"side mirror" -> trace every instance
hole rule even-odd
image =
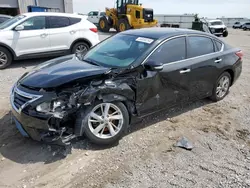
[[[24,30],[24,26],[23,25],[19,25],[15,27],[15,30],[18,31]]]
[[[145,63],[144,66],[146,70],[153,71],[159,71],[163,70],[163,64],[159,62],[151,61],[149,61]]]

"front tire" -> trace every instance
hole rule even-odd
[[[12,62],[12,58],[13,59],[11,54],[6,48],[2,47],[0,47],[0,69],[4,69],[9,66]]]
[[[128,20],[123,18],[119,20],[118,23],[118,27],[117,28],[118,32],[121,32],[131,29],[131,25],[130,27]]]
[[[212,92],[212,96],[210,97],[212,101],[216,102],[221,100],[224,99],[227,94],[228,94],[231,83],[231,79],[232,79],[230,74],[227,72],[223,72],[225,73],[222,73],[220,77],[217,80],[214,86],[214,88]]]
[[[228,35],[228,31],[224,31],[226,32],[223,32],[223,37],[227,37]]]
[[[100,145],[108,145],[116,143],[123,135],[129,124],[129,115],[128,111],[126,107],[123,103],[119,102],[109,102],[111,103],[96,102],[95,104],[88,108],[84,110],[78,118],[78,121],[80,118],[81,126],[83,127],[83,131],[87,138],[93,143]]]

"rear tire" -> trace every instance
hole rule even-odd
[[[86,42],[77,42],[72,48],[72,49],[71,53],[74,54],[83,54],[88,51],[90,47],[89,46]]]
[[[121,32],[131,29],[131,25],[130,27],[128,20],[123,18],[119,20],[118,23],[117,31],[120,32]]]
[[[109,32],[111,27],[106,17],[101,17],[98,24],[98,28],[99,28],[101,32]]]
[[[78,132],[85,134],[88,139],[93,143],[100,145],[108,145],[116,143],[123,135],[127,128],[129,124],[129,114],[127,109],[123,103],[119,102],[115,102],[105,103],[99,101],[92,105],[86,108],[79,113],[77,117],[77,121],[76,127]],[[105,110],[107,106],[108,116],[105,115]],[[92,112],[94,115],[91,116]],[[116,111],[117,109],[117,113],[115,113]],[[111,118],[114,117],[114,119]]]
[[[248,29],[245,27],[242,29],[245,31]]]
[[[221,100],[225,98],[225,97],[228,93],[231,85],[231,79],[232,79],[230,74],[227,72],[225,72],[221,74],[220,77],[219,77],[214,85],[214,88],[212,92],[212,96],[210,97],[212,101],[216,102]]]
[[[12,62],[12,54],[5,48],[4,47],[0,47],[0,69],[4,69],[9,66]]]

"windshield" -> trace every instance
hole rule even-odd
[[[215,22],[210,22],[210,23],[212,26],[217,25],[222,25],[224,24],[220,21],[213,21]]]
[[[138,58],[152,45],[154,41],[153,39],[135,36],[122,34],[119,34],[112,37],[111,37],[98,45],[92,49],[84,56],[82,60],[88,62],[97,64],[101,66],[114,68],[117,67],[126,67],[132,64]]]
[[[0,29],[4,29],[8,27],[22,19],[26,17],[23,15],[19,15],[17,16],[12,18],[6,21],[1,24],[0,25]]]

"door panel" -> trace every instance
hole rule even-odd
[[[178,37],[165,42],[159,46],[154,52],[147,60],[164,64],[163,68],[164,69],[158,72],[154,71],[147,71],[143,74],[145,79],[139,80],[141,81],[137,83],[143,82],[140,84],[143,85],[143,89],[139,88],[138,87],[138,91],[142,93],[137,98],[141,106],[139,110],[141,113],[145,113],[150,112],[156,109],[157,110],[168,107],[172,106],[175,104],[188,100],[190,91],[190,74],[192,62],[190,61],[186,61],[186,41],[185,37]]]
[[[219,73],[219,63],[216,63],[217,58],[218,54],[212,54],[214,55],[210,55],[203,57],[197,58],[193,60],[192,71],[192,76],[190,84],[191,86],[191,98],[194,99],[199,99],[211,95],[213,88]]]
[[[49,37],[45,22],[45,17],[34,17],[25,21],[20,25],[24,25],[24,30],[18,31],[13,31],[13,40],[11,46],[16,52],[17,56],[36,53],[46,52],[50,51]]]
[[[162,108],[169,107],[177,104],[183,102],[188,101],[190,92],[190,77],[192,73],[192,69],[191,68],[192,62],[186,61],[180,61],[182,62],[177,62],[172,64],[168,64],[164,66],[164,68],[160,73],[162,88],[160,94],[160,99],[161,97],[160,103]]]
[[[188,49],[187,51],[189,59],[190,57],[193,63],[192,67],[191,82],[190,80],[191,91],[191,98],[194,99],[198,99],[211,95],[219,70],[218,69],[220,65],[222,60],[219,56],[220,52],[214,53],[218,50],[216,46],[210,38],[201,36],[191,36],[187,38],[188,45]]]
[[[160,100],[159,99],[159,93],[161,89],[161,86],[160,75],[158,72],[148,71],[145,70],[140,76],[140,78],[137,78],[137,91],[136,96],[137,100],[136,101],[136,105],[137,109],[141,116],[142,115],[149,114],[159,109]]]

